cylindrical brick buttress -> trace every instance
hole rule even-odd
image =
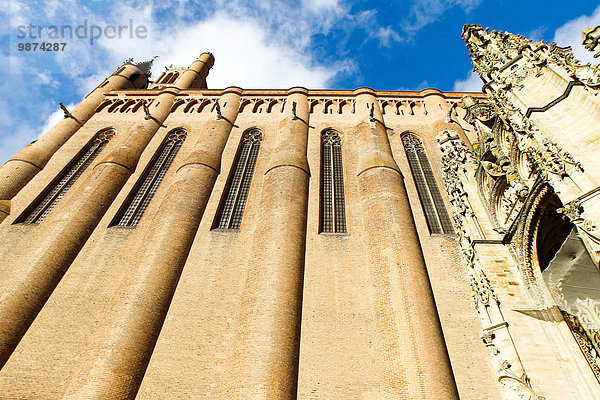
[[[76,193],[69,192],[48,216],[43,223],[53,227],[52,235],[29,238],[39,243],[35,252],[26,255],[20,263],[22,267],[14,271],[14,276],[9,277],[0,289],[3,296],[0,300],[0,367],[4,364],[92,232],[112,202],[135,169],[143,151],[169,114],[175,97],[180,89],[185,89],[198,76],[207,74],[214,61],[213,55],[204,52],[175,83],[177,88],[168,88],[158,95],[150,107],[151,118],[144,119],[123,136],[121,144],[96,165],[82,185],[82,189]]]
[[[280,122],[274,151],[264,178],[260,207],[261,211],[253,238],[253,242],[244,289],[241,300],[235,335],[232,341],[228,369],[223,384],[222,399],[296,399],[297,385],[299,340],[306,236],[309,172],[306,154],[307,148],[309,113],[306,88],[293,88],[288,91],[285,108],[285,118]]]
[[[139,242],[130,246],[141,249],[135,265],[124,266],[130,271],[130,276],[114,295],[104,323],[97,329],[93,343],[80,367],[75,373],[63,399],[131,399],[135,398],[161,329],[177,284],[207,203],[220,170],[221,156],[239,109],[241,88],[229,88],[224,91],[220,100],[223,118],[210,120],[206,122],[191,153],[180,165],[176,171],[174,180],[145,234],[135,238]]]
[[[459,399],[446,348],[423,256],[402,175],[393,158],[382,114],[374,92],[370,88],[356,90],[356,113],[362,116],[362,121],[356,127],[358,162],[357,172],[363,216],[364,234],[372,293],[375,320],[377,329],[373,333],[377,348],[382,398],[424,400]]]

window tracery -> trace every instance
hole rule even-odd
[[[115,129],[107,129],[99,133],[70,164],[66,167],[43,193],[40,197],[37,198],[23,215],[17,219],[16,223],[41,223],[49,213],[64,196],[70,188],[103,149],[115,134]]]
[[[410,167],[421,203],[426,219],[430,233],[435,234],[443,233],[448,234],[454,233],[450,219],[446,209],[440,192],[437,185],[421,139],[417,136],[413,134],[404,134],[402,138],[403,143]]]
[[[341,147],[341,138],[338,132],[330,129],[324,131],[322,135],[321,148],[321,201],[320,216],[321,226],[320,232],[325,233],[346,233],[345,201],[344,196],[343,169]]]
[[[156,155],[147,167],[135,188],[111,224],[111,226],[137,226],[142,216],[163,179],[187,136],[187,132],[182,129],[176,129],[169,134]]]
[[[217,216],[213,225],[213,229],[240,229],[242,218],[255,168],[258,155],[262,140],[262,134],[260,130],[254,128],[245,132],[232,168],[232,173],[226,186],[225,192],[222,198]]]

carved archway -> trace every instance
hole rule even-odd
[[[517,243],[521,257],[521,270],[530,288],[537,285],[541,277],[541,273],[547,266],[566,239],[574,226],[571,222],[565,219],[557,210],[562,207],[562,203],[551,187],[544,183],[539,183],[533,189],[524,207],[519,231],[517,235],[519,239]]]
[[[600,274],[579,237],[576,227],[560,211],[563,205],[553,189],[548,184],[540,184],[534,191],[527,206],[521,237],[521,260],[520,267],[527,282],[529,291],[541,307],[545,308],[550,306],[557,305],[574,338],[596,378],[600,383],[600,363],[597,356],[600,352],[600,297],[597,289],[600,285]]]

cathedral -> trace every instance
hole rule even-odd
[[[376,90],[365,87],[352,90],[210,88],[207,78],[216,58],[205,52],[187,67],[170,67],[151,82],[151,63],[127,61],[71,110],[61,105],[65,117],[38,140],[26,146],[0,168],[0,399],[200,399],[315,400],[319,399],[506,400],[600,400],[600,69],[577,62],[570,48],[467,24],[461,33],[484,88],[478,93]],[[600,29],[585,29],[584,44],[591,50],[598,49]]]

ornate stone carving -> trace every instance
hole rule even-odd
[[[443,178],[446,189],[451,198],[450,202],[455,207],[455,213],[462,217],[475,215],[473,211],[468,203],[467,194],[459,177],[459,174],[466,174],[466,164],[470,158],[474,158],[474,156],[459,139],[457,133],[453,131],[444,131],[437,139],[443,152],[442,159]],[[467,234],[459,229],[459,236],[463,237]],[[455,220],[456,226],[460,226],[460,222]]]
[[[510,75],[508,75],[507,81],[514,85],[517,88],[521,88],[524,86],[520,84],[535,72],[532,68],[528,68],[528,65],[514,64],[510,69]]]
[[[574,57],[570,47],[560,47],[553,43],[549,45],[543,42],[534,45],[531,41],[522,36],[483,29],[478,25],[464,25],[462,39],[465,40],[474,64],[474,70],[487,81],[493,83],[487,87],[493,91],[514,89],[519,90],[523,81],[528,77],[532,75],[540,76],[543,72],[542,68],[550,63],[562,69],[570,76],[582,82],[590,89],[600,89],[600,70],[589,65],[581,65]],[[591,50],[598,46],[600,27],[585,29],[583,36],[586,47]]]
[[[497,201],[499,205],[499,212],[497,213],[498,221],[501,227],[505,228],[511,225],[516,218],[529,192],[528,187],[519,180],[513,180],[512,182],[507,184],[506,188],[498,195]]]
[[[534,44],[521,36],[484,29],[470,24],[463,29],[463,38],[466,42],[476,71],[485,82],[484,89],[497,116],[493,124],[478,116],[476,102],[465,103],[469,119],[464,118],[475,127],[479,140],[479,168],[476,175],[481,193],[493,221],[500,226],[499,232],[506,233],[514,250],[529,293],[538,305],[545,304],[545,296],[539,283],[540,270],[536,265],[539,221],[555,194],[569,202],[557,210],[576,225],[578,233],[596,266],[600,260],[600,229],[593,223],[594,217],[586,214],[583,203],[596,195],[590,192],[582,194],[587,183],[581,163],[529,118],[532,113],[544,111],[562,101],[575,86],[584,86],[585,90],[597,96],[600,88],[600,68],[581,64],[574,56],[571,48],[541,42]],[[597,377],[599,372],[600,334],[594,327],[600,326],[600,305],[581,302],[577,307],[563,314],[576,340]],[[530,85],[537,85],[541,76],[547,73],[569,82],[562,95],[544,104],[527,104],[527,96],[519,92]],[[527,378],[508,373],[499,380],[515,398],[536,399]],[[491,301],[486,296],[486,282],[475,274],[471,282],[477,307],[490,308]],[[590,50],[597,50],[600,43],[600,26],[586,29],[583,34],[584,44]],[[494,344],[493,335],[486,335],[484,340],[490,350]],[[476,260],[478,255],[463,251],[469,258]],[[455,220],[462,218],[469,213],[457,213]],[[572,145],[567,141],[560,143],[566,147]]]
[[[492,287],[488,278],[483,270],[480,269],[471,276],[472,279],[471,284],[474,293],[474,297],[475,307],[480,313],[482,308],[489,307],[494,304],[499,305],[500,303]]]
[[[569,318],[569,322],[577,331],[577,333],[584,335],[578,342],[583,342],[582,350],[587,360],[600,383],[600,301],[587,298],[585,300],[577,299],[574,306],[568,310]]]
[[[480,163],[482,167],[485,171],[487,173],[493,177],[497,178],[503,176],[506,172],[504,168],[500,165],[499,166],[496,162],[488,161],[480,161]]]
[[[586,28],[582,31],[583,42],[582,43],[586,49],[593,52],[600,44],[600,25]],[[596,58],[600,57],[600,51],[593,55]]]
[[[504,386],[506,392],[510,393],[510,395],[506,397],[510,400],[545,400],[545,397],[537,395],[534,391],[527,376],[521,377],[516,377],[509,375],[504,375],[499,378],[499,382]]]
[[[561,208],[557,209],[557,213],[558,212],[562,214],[573,222],[581,219],[581,215],[583,211],[583,207],[579,201],[574,201],[567,204]]]
[[[478,225],[475,214],[471,206],[462,181],[467,179],[467,172],[474,169],[475,155],[469,151],[456,132],[450,130],[446,130],[436,137],[442,153],[442,167],[445,186],[454,210],[453,219],[461,248],[469,269],[474,305],[481,317],[483,327],[481,337],[492,358],[492,363],[496,366],[498,373],[498,380],[501,384],[507,399],[514,399],[545,400],[536,394],[523,367],[516,357],[517,366],[512,366],[508,359],[512,359],[508,354],[519,354],[513,342],[496,341],[497,334],[510,335],[508,324],[504,319],[501,309],[501,305],[491,283],[481,265],[475,247],[474,236],[478,235]],[[516,370],[522,371],[517,374]]]
[[[599,382],[600,382],[600,359],[598,355],[598,332],[595,332],[596,346],[595,347],[589,335],[577,316],[561,310],[565,321],[569,327],[577,343],[581,349],[589,365]]]
[[[527,163],[530,168],[526,176],[521,176],[520,179],[526,187],[524,181],[533,181],[537,175],[541,174],[544,180],[551,183],[558,191],[566,185],[563,180],[568,177],[572,178],[575,173],[583,172],[582,165],[571,154],[541,132],[530,119],[523,114],[518,108],[514,107],[508,97],[508,91],[504,90],[491,91],[492,102],[497,106],[494,110],[490,104],[484,105],[469,98],[462,99],[467,109],[467,115],[465,119],[474,126],[480,139],[479,156],[482,160],[481,165],[483,170],[496,181],[506,175],[507,181],[513,186],[514,176],[518,175],[518,167],[523,161],[517,158],[524,154],[527,159]],[[505,203],[515,199],[513,192],[518,192],[520,198],[523,192],[522,187],[518,186],[505,193],[512,195],[504,201]],[[492,110],[497,111],[500,118],[491,119]],[[488,151],[494,156],[494,161],[485,156]],[[515,151],[505,151],[503,147],[514,147]],[[480,113],[482,109],[488,109],[488,114]],[[495,202],[490,203],[490,211],[493,210]],[[575,183],[571,178],[569,184]]]
[[[490,128],[493,124],[494,118],[496,117],[496,113],[493,106],[487,102],[477,102],[470,96],[464,96],[461,100],[467,109],[467,113],[464,119],[469,123],[474,124],[475,120],[477,120]]]
[[[598,330],[600,326],[600,301],[588,297],[584,300],[578,298],[575,302],[575,305],[569,310],[572,314],[577,315],[583,328],[592,333],[590,336],[594,342],[594,346],[600,355],[600,337],[598,334]]]
[[[589,64],[583,65],[574,57],[573,52],[570,46],[566,47],[560,47],[553,43],[549,47],[549,58],[560,67],[564,68],[571,77],[583,82],[585,86],[592,89],[596,89],[600,88],[600,72],[598,69],[591,66]]]
[[[527,143],[522,143],[520,147],[524,147],[524,151],[536,169],[545,174],[546,179],[551,179],[552,175],[561,180],[570,176],[575,172],[583,172],[583,168],[580,163],[573,158],[571,154],[564,150],[555,142],[548,138],[543,138],[540,144],[535,140],[528,141]]]
[[[597,265],[600,258],[600,230],[596,224],[586,217],[585,212],[580,200],[577,199],[556,210],[563,215],[576,225],[578,233],[582,234],[581,238],[586,246],[592,258]]]
[[[549,151],[539,146],[532,136],[535,129],[529,120],[518,110],[512,112],[501,111],[500,118],[495,118],[496,113],[490,104],[476,103],[467,97],[463,101],[467,107],[470,122],[474,125],[479,137],[479,163],[481,168],[477,172],[480,187],[484,196],[486,205],[498,232],[506,233],[518,216],[530,191],[529,183],[535,179],[531,176],[533,171],[539,172],[541,161],[546,162],[546,158],[556,161],[559,156],[545,152]],[[523,161],[520,157],[523,152],[527,160],[527,170],[522,177],[518,168]],[[519,130],[526,131],[526,135],[518,135],[504,119],[512,120]],[[482,120],[480,110],[487,110]],[[521,151],[522,147],[526,147],[527,151]],[[570,160],[565,154],[564,159]]]

